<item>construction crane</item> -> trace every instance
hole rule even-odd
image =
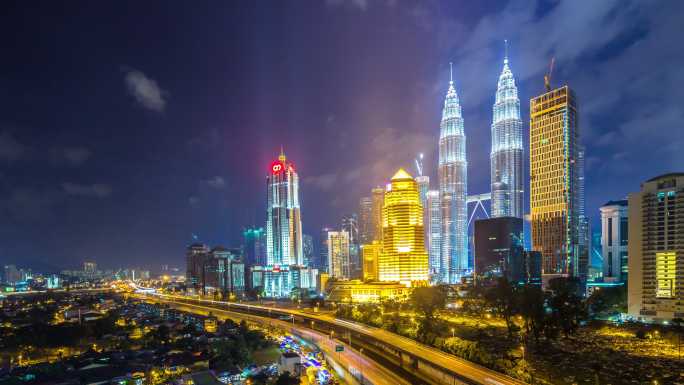
[[[551,87],[550,83],[555,61],[555,57],[552,57],[550,64],[548,73],[544,75],[544,79],[545,87],[547,92],[551,91]]]
[[[420,153],[416,159],[415,158],[415,163],[418,175],[418,176],[422,176],[423,174],[423,153]]]

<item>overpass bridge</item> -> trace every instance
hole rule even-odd
[[[458,384],[515,385],[524,384],[524,382],[412,340],[382,329],[338,319],[331,315],[297,309],[290,309],[248,304],[227,302],[166,295],[154,293],[145,296],[154,296],[156,300],[191,304],[209,309],[226,310],[266,318],[286,320],[294,325],[347,339],[349,344],[365,351],[376,360],[396,367],[412,377],[411,382],[416,385],[454,385]]]

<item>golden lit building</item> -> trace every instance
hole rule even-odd
[[[530,100],[530,196],[532,249],[542,253],[542,272],[549,277],[557,274],[575,276],[582,278],[586,275],[586,254],[580,246],[580,217],[583,203],[580,173],[581,148],[579,142],[577,107],[574,93],[567,85],[545,93]]]
[[[383,215],[383,236],[382,249],[378,257],[378,281],[391,282],[399,282],[406,286],[411,286],[425,284],[428,280],[428,257],[424,241],[423,212],[417,184],[413,177],[403,169],[399,169],[393,177],[384,196]]]
[[[642,183],[640,192],[629,194],[628,209],[628,313],[635,318],[647,321],[669,321],[675,318],[684,318],[684,230],[682,226],[684,215],[684,173],[671,173],[656,177]]]
[[[381,243],[378,241],[373,241],[372,243],[363,245],[361,247],[361,251],[363,267],[363,281],[376,281],[378,278],[378,256],[380,252],[381,248]]]
[[[397,282],[375,282],[365,283],[358,280],[351,280],[349,281],[342,281],[332,282],[326,297],[328,302],[343,303],[376,303],[387,300],[404,301],[408,299],[412,289]]]

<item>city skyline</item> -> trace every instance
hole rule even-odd
[[[438,26],[459,22],[465,37],[446,36],[421,24],[413,6],[370,3],[363,9],[348,3],[320,4],[297,17],[297,9],[283,8],[261,12],[258,6],[227,5],[188,43],[166,26],[157,32],[142,26],[129,47],[119,46],[119,31],[113,26],[92,27],[102,11],[135,25],[163,25],[164,16],[126,16],[116,9],[86,7],[80,15],[66,17],[71,22],[59,23],[45,15],[65,13],[42,10],[40,27],[31,32],[11,21],[2,27],[26,32],[12,48],[18,54],[1,65],[5,87],[0,99],[7,108],[0,122],[0,181],[4,227],[0,233],[0,257],[4,262],[31,267],[78,266],[85,259],[95,259],[103,268],[134,264],[183,266],[183,246],[193,242],[192,233],[204,244],[240,245],[243,226],[265,226],[263,170],[282,143],[301,170],[303,233],[318,234],[324,225],[337,225],[342,214],[357,211],[359,199],[400,165],[410,170],[415,152],[425,153],[425,174],[437,189],[437,128],[449,61],[454,61],[454,81],[463,105],[470,194],[488,192],[491,109],[495,94],[503,40],[508,38],[522,105],[523,139],[527,141],[529,116],[526,101],[543,90],[542,76],[552,55],[556,57],[555,86],[569,81],[582,103],[582,141],[587,147],[586,213],[596,229],[600,216],[598,209],[605,201],[622,199],[644,180],[675,169],[683,160],[675,149],[682,145],[681,131],[665,134],[663,129],[678,121],[676,80],[658,82],[662,87],[645,87],[650,76],[677,76],[677,71],[653,67],[648,71],[634,64],[635,56],[655,61],[672,51],[654,42],[674,28],[671,14],[633,3],[623,9],[616,3],[595,4],[592,15],[578,14],[572,29],[581,34],[597,18],[611,16],[615,23],[595,41],[565,42],[553,36],[544,37],[537,52],[531,36],[564,13],[574,14],[567,4],[466,8],[459,17],[455,8],[422,6]],[[323,17],[332,23],[319,38],[286,54],[283,42],[270,42],[274,56],[252,51],[232,64],[230,52],[241,52],[239,44],[210,38],[222,30],[253,39],[285,32],[286,24],[273,23],[269,30],[257,31],[239,24],[220,30],[233,17],[254,17],[276,20],[282,13],[305,20]],[[379,33],[378,38],[355,46],[360,52],[381,48],[382,58],[364,64],[383,71],[362,71],[359,62],[336,67],[333,52],[324,49],[330,39],[337,48],[358,37],[336,27],[357,21],[365,34]],[[415,36],[398,44],[378,21],[400,23],[399,36]],[[20,22],[34,15],[30,9],[11,8],[8,14]],[[307,48],[322,49],[331,58],[316,59],[301,52]],[[626,22],[628,13],[645,21],[639,29]],[[115,63],[103,59],[104,49],[121,58]],[[52,45],[40,41],[56,25]],[[646,143],[660,157],[636,151]],[[176,21],[185,10],[170,10],[166,17]],[[499,20],[500,27],[485,31],[481,24]],[[306,27],[299,26],[283,40],[307,32]],[[404,143],[407,153],[384,155]],[[516,18],[530,21],[518,31],[513,23]],[[202,67],[206,76],[179,76],[197,72]],[[300,89],[298,81],[306,75],[312,75]],[[93,47],[89,54],[74,46]],[[403,64],[398,58],[418,57]],[[609,71],[620,65],[620,75]],[[82,28],[94,31],[83,37]],[[606,97],[594,97],[600,89]],[[523,159],[529,157],[526,144]]]

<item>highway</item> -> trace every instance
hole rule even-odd
[[[299,337],[312,342],[325,354],[336,368],[337,374],[347,383],[351,385],[363,384],[368,385],[411,385],[411,383],[368,358],[344,342],[301,325],[281,320],[237,312],[201,305],[175,301],[171,299],[153,298],[156,302],[168,304],[177,309],[188,312],[205,315],[211,314],[220,318],[228,318],[239,321],[243,320],[285,330]],[[345,348],[343,352],[335,352],[336,345],[341,345]],[[151,297],[139,296],[138,298],[149,301]]]
[[[160,299],[173,302],[183,301],[186,305],[189,301],[197,306],[206,310],[216,311],[222,308],[229,307],[231,310],[274,317],[284,314],[297,319],[303,329],[310,329],[309,325],[311,321],[331,324],[369,338],[382,341],[383,344],[389,345],[407,355],[419,358],[424,366],[429,365],[437,368],[441,371],[452,376],[447,378],[440,377],[431,379],[428,383],[443,384],[463,383],[468,384],[501,385],[515,385],[524,384],[524,382],[444,352],[438,349],[427,346],[418,342],[381,329],[344,320],[338,319],[331,315],[304,311],[296,309],[287,309],[248,304],[232,303],[218,301],[195,299],[179,296],[172,296],[154,293],[153,295]]]

